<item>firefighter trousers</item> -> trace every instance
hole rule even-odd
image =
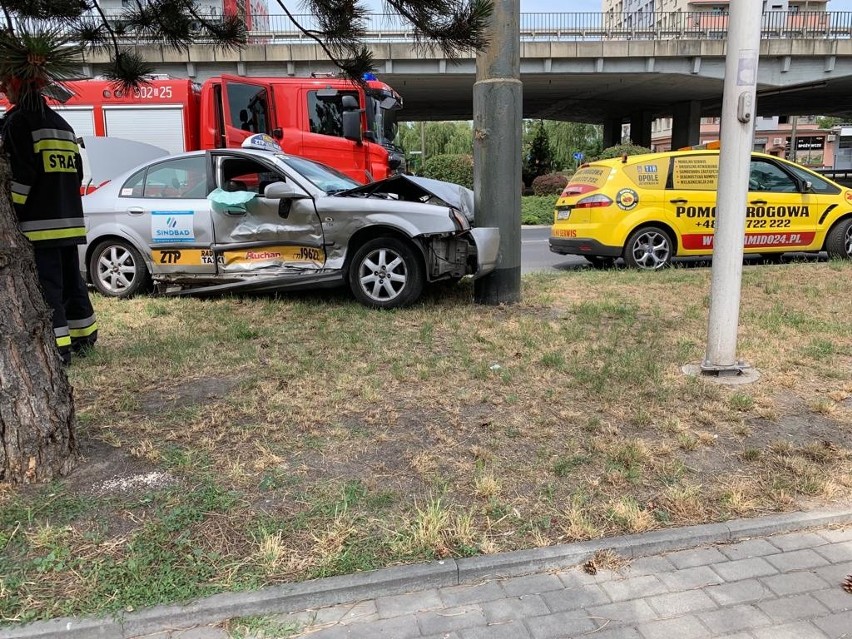
[[[42,248],[36,244],[34,248],[36,265],[45,300],[53,312],[53,325],[56,342],[63,363],[70,364],[72,353],[83,354],[94,345],[97,339],[97,326],[95,314],[89,298],[87,287],[80,274],[78,249],[76,245]]]

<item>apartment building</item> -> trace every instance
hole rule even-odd
[[[622,14],[625,20],[631,16],[635,20],[642,19],[660,12],[706,12],[718,14],[723,14],[727,13],[730,2],[726,0],[602,0],[602,9],[604,13]],[[765,11],[791,11],[795,12],[826,11],[829,0],[764,0]]]

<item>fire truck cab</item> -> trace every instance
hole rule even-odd
[[[393,143],[397,130],[397,111],[403,107],[401,97],[387,85],[374,79],[366,79],[364,88],[337,77],[311,78],[252,78],[237,76],[222,76],[206,81],[201,90],[201,109],[202,113],[201,148],[238,148],[248,136],[264,132],[277,140],[285,152],[317,160],[334,167],[362,183],[385,178],[401,167],[402,153]]]
[[[397,113],[402,107],[402,99],[392,88],[370,76],[362,86],[335,76],[303,78],[256,78],[222,75],[199,84],[191,80],[153,76],[148,83],[132,91],[124,92],[108,80],[67,81],[62,85],[73,94],[66,102],[51,104],[70,124],[78,136],[103,136],[123,138],[158,146],[171,153],[214,148],[238,148],[248,136],[263,132],[276,139],[285,153],[301,156],[328,164],[361,183],[383,179],[403,168],[403,153],[393,142],[397,132]],[[0,102],[0,112],[9,106],[4,97]]]

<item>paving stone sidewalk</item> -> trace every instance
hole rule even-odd
[[[253,619],[254,630],[240,635],[250,637],[308,637],[312,639],[555,639],[587,637],[594,639],[696,639],[725,637],[729,639],[799,639],[852,637],[852,595],[844,591],[840,584],[852,571],[852,527],[829,528],[758,538],[647,557],[591,575],[580,568],[382,597],[355,603]],[[146,635],[145,639],[223,639],[233,636],[219,625]]]
[[[255,591],[218,594],[192,602],[161,605],[115,617],[54,619],[20,626],[0,627],[0,639],[288,639],[301,636],[313,639],[537,639],[590,637],[594,639],[696,639],[726,637],[734,639],[852,638],[852,596],[841,585],[852,572],[852,506],[837,509],[784,513],[513,552],[432,562],[268,587]],[[610,560],[598,560],[595,575],[575,566],[605,551]]]

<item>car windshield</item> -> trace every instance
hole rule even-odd
[[[323,164],[302,158],[278,155],[279,160],[327,194],[333,194],[360,186],[360,184],[345,175],[330,167]]]

